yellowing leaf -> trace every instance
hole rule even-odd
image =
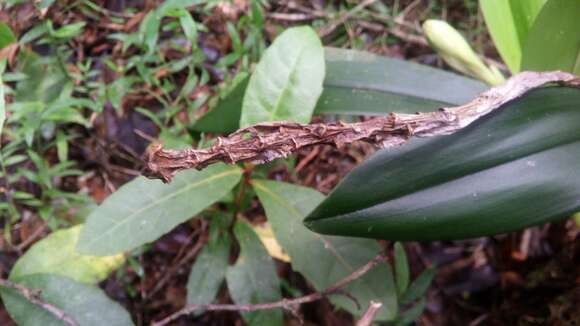
[[[14,279],[33,274],[55,274],[68,277],[79,282],[93,284],[101,281],[107,277],[110,273],[124,263],[125,258],[122,254],[101,257],[84,255],[79,254],[75,248],[80,233],[81,225],[54,232],[31,247],[16,263],[11,271],[10,278]]]
[[[254,230],[270,255],[275,258],[285,262],[291,262],[290,257],[286,254],[277,241],[272,230],[272,229],[268,223],[261,225],[253,226]]]

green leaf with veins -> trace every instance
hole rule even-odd
[[[40,290],[40,299],[60,309],[77,323],[83,326],[98,326],[102,325],[113,326],[127,326],[134,325],[128,312],[120,305],[112,300],[98,287],[76,282],[66,277],[49,274],[36,274],[20,277],[14,281],[28,288]],[[2,299],[7,311],[17,324],[21,326],[66,326],[63,321],[58,319],[52,314],[40,307],[31,303],[13,290],[1,289]]]
[[[278,242],[291,258],[292,269],[301,273],[318,291],[323,290],[349,275],[375,257],[381,250],[380,246],[373,240],[320,235],[310,231],[302,223],[305,216],[320,203],[324,200],[324,195],[312,189],[281,182],[261,180],[252,180],[252,184],[265,210],[269,222]],[[390,267],[383,263],[344,288],[346,291],[360,302],[379,301],[383,304],[376,317],[377,320],[392,320],[397,314],[397,298]],[[343,308],[356,315],[361,315],[364,311],[360,309],[348,298],[338,295],[328,298],[337,306]]]
[[[158,180],[151,180],[144,177],[139,177],[124,185],[104,201],[88,218],[82,230],[77,247],[79,252],[94,255],[111,255],[130,250],[149,242],[153,241],[223,197],[240,181],[241,171],[237,166],[228,166],[224,164],[216,164],[201,171],[191,170],[178,173],[170,184],[164,184]]]
[[[244,222],[236,222],[234,229],[234,233],[240,245],[240,254],[235,265],[229,267],[226,273],[227,284],[231,297],[236,304],[252,304],[273,302],[281,300],[280,283],[276,271],[274,263],[258,237],[249,225]],[[249,325],[283,325],[282,310],[264,310],[260,311],[242,313],[242,316]]]
[[[46,273],[59,275],[68,277],[76,281],[84,283],[94,284],[103,280],[114,270],[124,263],[125,260],[123,254],[101,257],[82,255],[77,252],[75,247],[77,243],[81,228],[81,224],[70,228],[56,231],[36,243],[23,255],[17,260],[10,273],[10,279],[16,279],[26,275]]]
[[[325,73],[324,52],[321,42],[316,33],[312,28],[304,26],[291,28],[282,33],[265,52],[251,77],[244,97],[240,122],[240,126],[243,127],[262,122],[277,121],[281,120],[308,123],[310,119],[322,90],[322,85]]]
[[[194,263],[190,272],[187,287],[187,304],[208,304],[213,302],[225,278],[226,271],[228,267],[228,263],[230,251],[230,239],[227,233],[223,232],[216,226],[212,226],[210,230],[210,237],[208,242],[199,254]]]

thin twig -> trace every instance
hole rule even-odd
[[[40,238],[43,234],[46,229],[47,225],[43,221],[43,224],[35,229],[33,233],[23,241],[17,245],[16,245],[14,249],[18,252],[20,253],[30,245]]]
[[[385,148],[395,147],[403,144],[413,137],[429,137],[452,134],[464,128],[473,122],[499,108],[504,104],[521,96],[530,90],[553,83],[574,87],[580,87],[580,78],[570,73],[556,71],[543,73],[531,72],[523,72],[511,78],[501,85],[487,90],[465,105],[454,107],[442,108],[433,112],[410,114],[391,113],[386,116],[355,123],[329,123],[301,124],[282,121],[257,124],[237,131],[224,138],[218,137],[213,146],[205,149],[164,150],[160,144],[151,144],[145,154],[146,166],[143,172],[145,176],[169,182],[178,171],[191,168],[201,169],[216,162],[223,162],[231,164],[238,162],[248,162],[259,164],[285,157],[302,148],[323,144],[333,145],[338,147],[358,141],[362,141]]]
[[[21,285],[5,279],[0,279],[0,286],[3,287],[12,289],[16,291],[28,301],[33,304],[43,309],[51,314],[59,320],[70,326],[79,326],[70,316],[68,316],[65,312],[59,308],[42,300],[40,297],[40,291],[28,288]]]
[[[387,257],[384,253],[380,253],[366,264],[346,277],[340,280],[331,286],[324,290],[297,298],[291,299],[283,299],[279,301],[269,303],[253,304],[195,304],[189,305],[158,322],[154,322],[151,326],[161,326],[166,325],[180,317],[191,313],[198,310],[215,311],[229,311],[248,312],[260,310],[282,309],[295,312],[294,306],[319,300],[337,292],[350,283],[360,278],[380,263],[385,261]]]
[[[356,326],[370,326],[374,319],[376,315],[382,306],[384,304],[380,303],[382,302],[370,301],[368,308],[356,324]]]
[[[365,0],[360,3],[336,20],[332,22],[328,25],[320,29],[318,34],[321,38],[326,36],[330,34],[340,25],[344,23],[359,11],[372,4],[377,0]]]
[[[395,27],[389,29],[388,32],[393,35],[402,40],[408,43],[411,43],[426,47],[426,46],[430,46],[426,38],[421,35],[418,35],[411,33],[406,32],[405,30],[399,27],[395,26]]]
[[[186,263],[194,258],[199,252],[203,248],[207,241],[207,237],[202,233],[199,237],[197,242],[179,262],[165,271],[163,277],[159,280],[155,286],[147,295],[149,298],[153,296],[167,284],[175,275],[180,268]]]

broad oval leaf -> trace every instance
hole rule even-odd
[[[323,91],[316,105],[315,114],[367,115],[384,115],[390,112],[410,113],[431,111],[435,108],[451,104],[463,104],[487,88],[485,84],[459,75],[422,65],[361,51],[332,48],[324,48],[326,67],[326,74],[323,86]],[[238,121],[241,114],[241,105],[247,82],[240,81],[232,91],[218,102],[217,106],[200,118],[192,128],[197,131],[226,133],[236,131],[239,126]]]
[[[273,302],[281,300],[280,286],[274,263],[258,237],[249,225],[243,222],[237,222],[234,227],[234,233],[240,245],[240,253],[238,258],[236,264],[228,268],[226,275],[228,289],[233,301],[237,304],[252,304]],[[281,310],[264,310],[260,311],[242,313],[242,316],[248,325],[283,325],[283,316]]]
[[[308,227],[319,233],[397,240],[434,240],[467,238],[501,233],[569,216],[580,209],[580,173],[578,169],[580,158],[580,134],[578,130],[580,119],[580,89],[551,87],[530,92],[455,134],[426,140],[414,141],[395,150],[380,151],[350,173],[329,196],[305,221]]]
[[[522,54],[522,48],[528,37],[529,31],[538,13],[547,0],[481,0],[480,3],[484,18],[489,31],[496,47],[502,58],[509,68],[511,72],[515,74],[520,71],[520,66]]]
[[[17,279],[23,276],[35,274],[54,274],[68,277],[78,282],[85,283],[94,284],[103,280],[113,271],[121,266],[125,260],[123,254],[102,257],[82,255],[76,251],[76,246],[81,228],[81,224],[67,229],[55,231],[35,244],[22,256],[17,261],[13,267],[10,274],[10,279]]]
[[[267,218],[278,241],[291,258],[292,268],[302,274],[318,291],[323,290],[347,276],[369,261],[381,251],[380,246],[373,240],[320,235],[309,231],[302,223],[305,216],[324,200],[324,196],[315,190],[303,187],[275,181],[253,180],[252,184],[266,212]],[[376,320],[392,320],[397,314],[397,297],[392,280],[392,274],[388,265],[380,265],[346,287],[346,291],[360,302],[380,301],[384,305],[376,316]],[[347,310],[355,315],[361,315],[365,309],[359,310],[352,300],[337,294],[328,298],[336,305]]]
[[[317,101],[322,91],[322,85],[325,73],[324,52],[321,42],[314,30],[308,26],[291,28],[282,33],[265,52],[251,77],[244,96],[240,124],[243,127],[262,122],[275,121],[292,121],[302,123],[309,123]]]
[[[110,196],[94,211],[90,214],[82,230],[77,247],[78,251],[84,254],[99,255],[111,255],[130,250],[144,244],[155,240],[175,227],[223,197],[237,184],[241,176],[241,171],[238,167],[218,164],[201,171],[189,170],[178,173],[170,184],[164,184],[158,180],[152,180],[140,177],[126,184]]]
[[[29,288],[42,290],[40,296],[42,300],[62,310],[78,324],[84,326],[98,326],[102,325],[115,326],[124,326],[133,325],[131,318],[124,308],[107,297],[103,291],[96,287],[76,282],[66,277],[48,274],[37,274],[21,277],[15,281]],[[21,326],[66,326],[63,322],[45,310],[29,302],[13,290],[2,289],[1,293],[4,304],[11,317]]]
[[[580,1],[576,0],[549,0],[544,6],[538,15],[531,29],[528,34],[528,38],[523,47],[522,58],[522,70],[544,71],[557,70],[561,70],[580,74]]]

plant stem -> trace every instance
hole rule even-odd
[[[362,122],[352,123],[331,123],[301,124],[283,121],[257,124],[237,131],[224,138],[218,137],[213,146],[205,149],[164,150],[160,144],[155,143],[150,145],[145,155],[146,169],[142,172],[145,176],[169,182],[178,171],[191,168],[202,169],[211,164],[221,162],[232,164],[238,162],[265,163],[278,158],[286,157],[299,149],[315,145],[326,144],[338,147],[358,141],[364,141],[385,148],[395,147],[403,144],[413,137],[429,137],[452,134],[466,127],[480,118],[492,112],[529,91],[553,83],[573,87],[580,87],[580,77],[565,72],[556,71],[543,73],[531,72],[523,72],[509,79],[503,84],[487,90],[468,103],[461,106],[444,108],[432,112],[412,114],[402,114],[394,113]]]

